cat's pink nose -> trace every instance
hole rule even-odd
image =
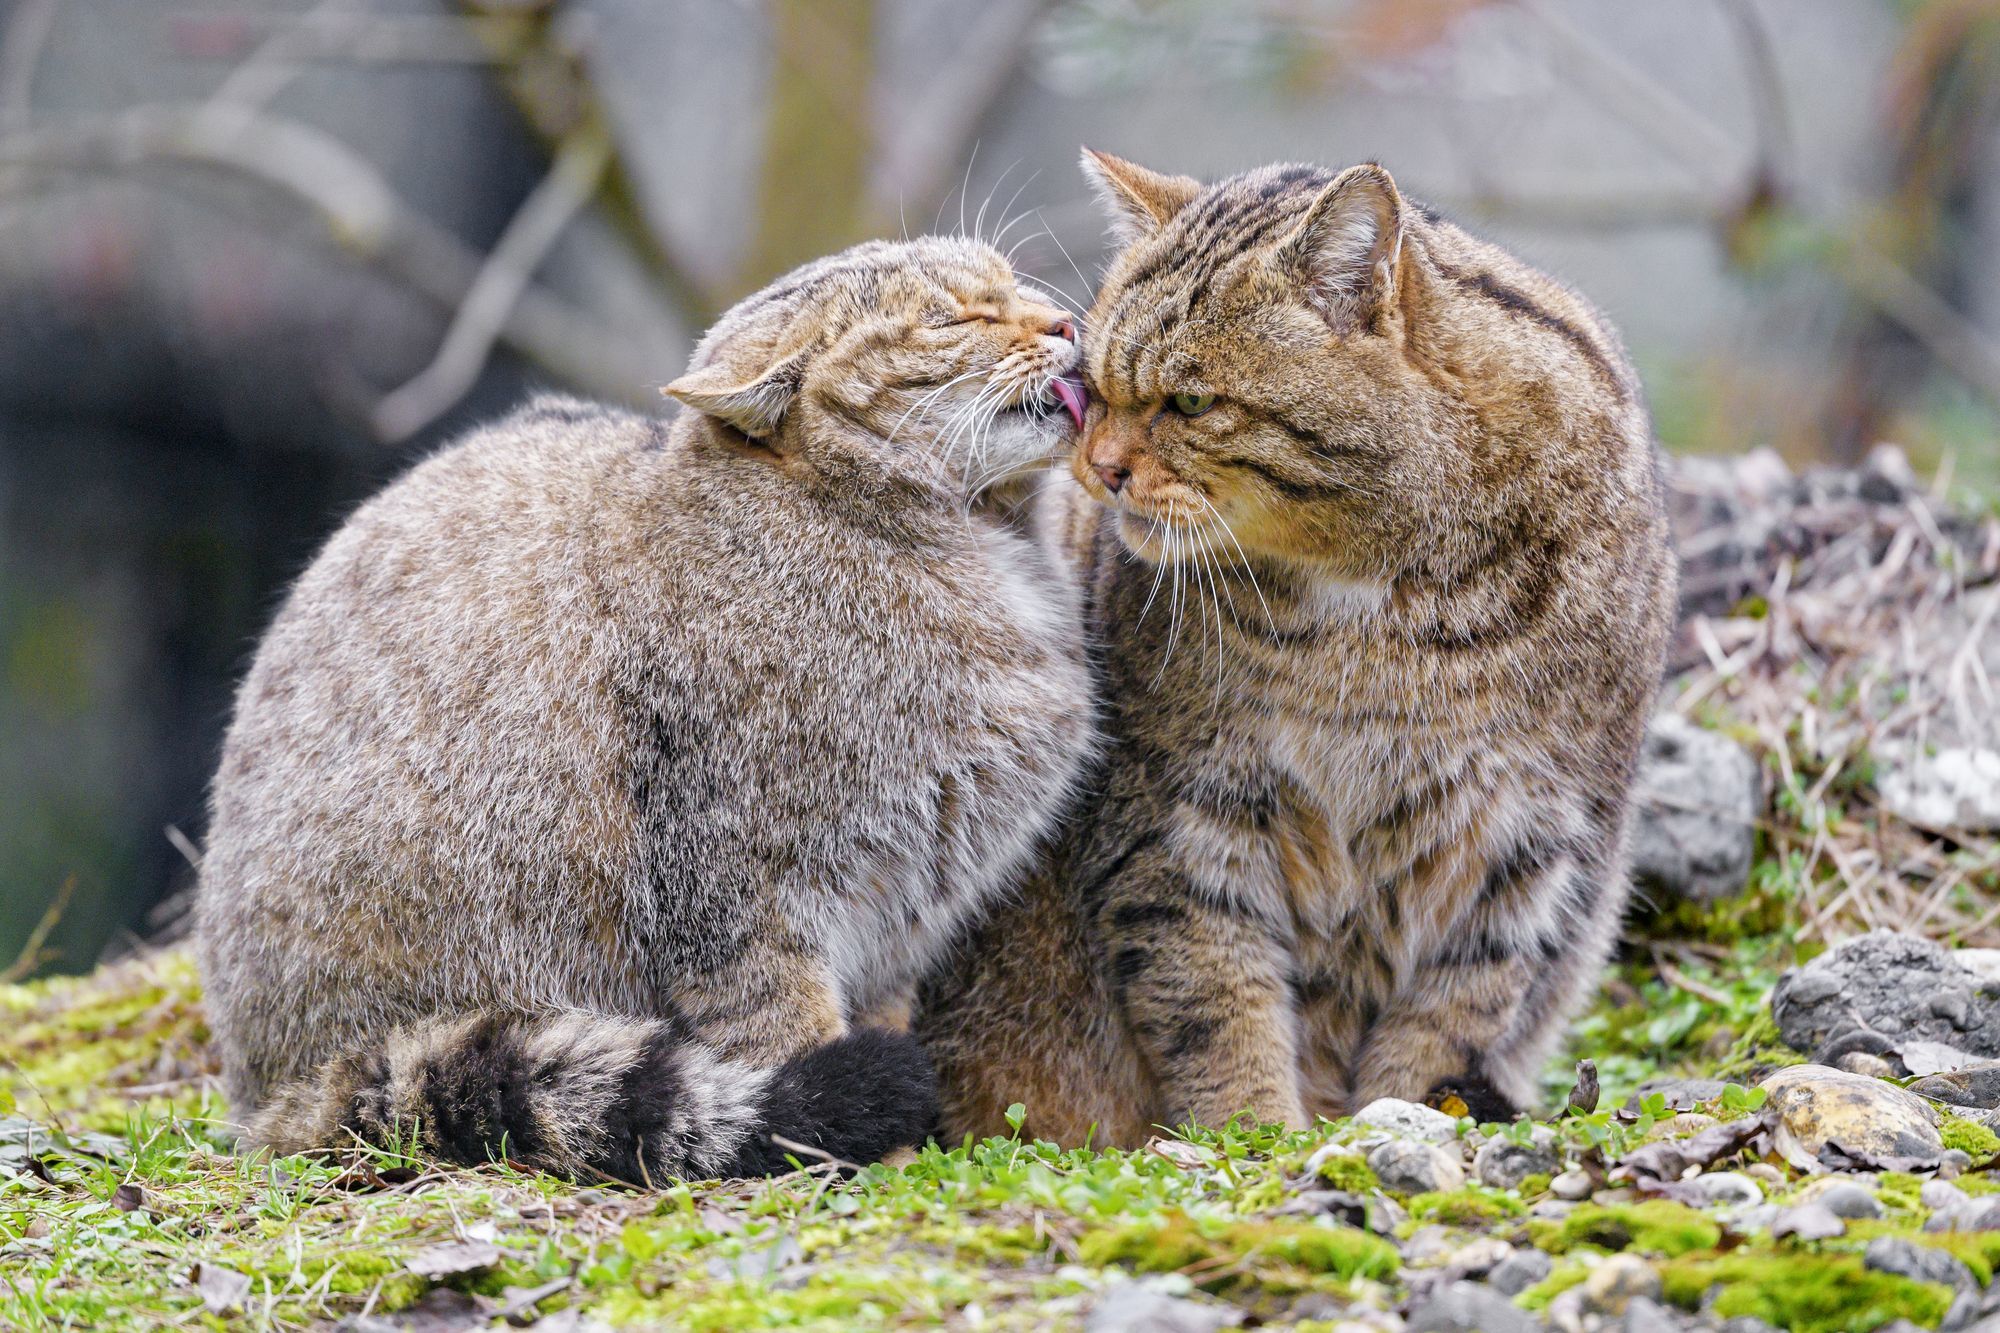
[[[1050,336],[1054,336],[1070,342],[1075,342],[1077,338],[1077,331],[1073,320],[1065,316],[1058,318],[1052,322],[1047,331]]]
[[[1109,491],[1115,494],[1120,491],[1131,474],[1129,468],[1110,464],[1095,465],[1095,471]]]

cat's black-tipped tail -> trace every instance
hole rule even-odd
[[[881,1030],[858,1030],[774,1068],[761,1069],[719,1057],[670,1022],[561,1011],[553,1014],[473,1014],[401,1026],[376,1048],[351,1052],[324,1063],[313,1076],[279,1089],[250,1119],[248,1141],[289,1153],[362,1141],[382,1147],[415,1146],[438,1159],[466,1165],[504,1159],[578,1179],[652,1184],[671,1179],[765,1175],[789,1169],[788,1155],[809,1157],[779,1140],[860,1165],[922,1141],[938,1120],[938,1093],[932,1067],[913,1037]]]

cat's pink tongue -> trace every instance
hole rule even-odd
[[[1088,392],[1079,376],[1063,375],[1052,380],[1050,386],[1072,418],[1079,431],[1083,427],[1088,403]]]

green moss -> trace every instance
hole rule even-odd
[[[1590,1270],[1574,1260],[1565,1260],[1558,1263],[1547,1278],[1525,1289],[1517,1298],[1517,1304],[1530,1311],[1539,1311],[1545,1308],[1555,1297],[1586,1280]]]
[[[1546,1173],[1533,1173],[1523,1178],[1518,1187],[1517,1193],[1521,1199],[1534,1199],[1548,1192],[1553,1177]]]
[[[1897,1172],[1885,1172],[1877,1178],[1877,1196],[1884,1206],[1893,1210],[1914,1210],[1920,1208],[1920,1195],[1923,1181],[1915,1175]]]
[[[1663,1296],[1684,1309],[1698,1309],[1709,1290],[1718,1288],[1713,1311],[1720,1318],[1752,1316],[1796,1333],[1864,1333],[1900,1318],[1934,1328],[1950,1306],[1953,1294],[1948,1287],[1866,1269],[1859,1254],[1798,1252],[1750,1253],[1672,1260],[1662,1268]]]
[[[1968,1154],[1975,1163],[1983,1163],[2000,1153],[2000,1136],[1982,1124],[1954,1116],[1945,1116],[1939,1126],[1941,1138],[1946,1149],[1957,1149]]]
[[[1317,1170],[1320,1179],[1333,1188],[1360,1194],[1380,1188],[1379,1179],[1360,1154],[1343,1154],[1330,1155]]]
[[[1396,1249],[1386,1241],[1357,1229],[1309,1223],[1198,1220],[1178,1210],[1152,1219],[1085,1234],[1078,1243],[1079,1255],[1087,1264],[1117,1264],[1148,1272],[1184,1272],[1198,1284],[1223,1288],[1241,1279],[1245,1269],[1255,1264],[1257,1285],[1271,1290],[1304,1289],[1314,1284],[1287,1279],[1281,1266],[1342,1279],[1391,1277],[1400,1266]]]
[[[1422,1193],[1409,1198],[1406,1205],[1412,1222],[1465,1227],[1484,1227],[1524,1215],[1525,1209],[1518,1197],[1511,1193],[1471,1185],[1456,1191]]]
[[[1564,1253],[1582,1246],[1610,1251],[1630,1250],[1673,1256],[1717,1247],[1722,1236],[1718,1224],[1692,1208],[1665,1200],[1650,1200],[1635,1204],[1582,1204],[1561,1220],[1534,1219],[1529,1222],[1530,1235],[1538,1246],[1552,1253]]]

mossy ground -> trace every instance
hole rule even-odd
[[[711,1330],[946,1325],[1003,1329],[1075,1326],[1106,1286],[1142,1275],[1197,1300],[1224,1299],[1272,1325],[1310,1324],[1334,1310],[1395,1309],[1412,1274],[1395,1241],[1299,1207],[1303,1191],[1332,1189],[1377,1198],[1378,1182],[1357,1151],[1307,1162],[1319,1147],[1360,1137],[1345,1121],[1302,1134],[1243,1127],[1171,1136],[1151,1150],[1093,1153],[1010,1139],[922,1152],[902,1167],[875,1166],[846,1181],[812,1168],[772,1181],[683,1184],[648,1194],[577,1186],[508,1169],[444,1170],[376,1152],[329,1160],[232,1156],[214,1093],[195,979],[186,957],[172,952],[77,979],[0,989],[0,1086],[0,1327],[308,1327],[366,1310],[381,1314],[448,1299],[524,1321],[574,1308],[605,1324]],[[1859,1255],[1872,1235],[1901,1234],[1955,1253],[1984,1279],[2000,1261],[2000,1240],[1924,1234],[1916,1177],[1884,1175],[1879,1186],[1890,1217],[1811,1247],[1731,1236],[1712,1215],[1662,1200],[1584,1203],[1562,1219],[1533,1215],[1548,1178],[1505,1191],[1478,1186],[1399,1199],[1397,1238],[1444,1237],[1445,1248],[1488,1235],[1556,1253],[1557,1270],[1519,1302],[1536,1309],[1583,1279],[1601,1252],[1627,1249],[1658,1266],[1669,1301],[1752,1314],[1795,1329],[1866,1328],[1900,1317],[1935,1326],[1950,1293],[1862,1268]],[[1681,977],[1718,996],[1690,1019],[1656,1002],[1662,1026],[1638,1022],[1620,982],[1660,1001],[1635,965],[1614,981],[1577,1031],[1634,1082],[1648,1070],[1713,1068],[1757,1026],[1751,1004],[1736,1002],[1729,959],[1686,958]],[[1621,1115],[1607,1108],[1556,1125],[1566,1160],[1621,1155],[1657,1132],[1653,1114]],[[473,1247],[462,1272],[420,1276],[411,1261],[444,1244]]]

